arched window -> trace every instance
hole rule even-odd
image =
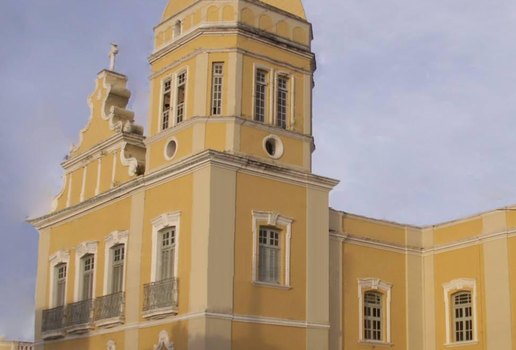
[[[359,316],[359,341],[365,343],[372,343],[391,344],[391,339],[390,323],[391,315],[390,309],[392,284],[376,278],[362,278],[358,280]]]
[[[457,343],[477,342],[477,330],[476,317],[477,313],[476,308],[476,283],[475,279],[459,278],[443,284],[446,330],[446,344],[449,345]]]

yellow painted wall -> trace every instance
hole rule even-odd
[[[192,175],[187,175],[170,181],[161,185],[156,186],[147,190],[145,194],[145,198],[146,204],[144,214],[144,228],[141,255],[141,280],[143,284],[151,282],[152,240],[152,220],[163,214],[180,211],[181,215],[180,220],[179,243],[180,247],[179,256],[178,285],[179,283],[179,313],[184,315],[188,310],[190,287],[190,255],[191,243],[190,238],[192,214]],[[143,307],[143,299],[140,306],[140,311]]]
[[[287,327],[234,322],[232,328],[233,332],[232,349],[235,350],[296,350],[305,349],[306,343],[306,330],[302,328]]]
[[[79,350],[106,349],[107,342],[111,340],[115,342],[117,349],[125,349],[125,339],[123,330],[118,332],[114,331],[107,334],[96,335],[86,338],[82,338],[69,340],[65,342],[59,341],[49,344],[45,345],[44,350]]]
[[[437,226],[434,230],[434,241],[436,245],[446,244],[448,243],[460,241],[465,239],[472,238],[481,234],[483,229],[482,218],[480,217],[476,217],[474,218],[468,219],[444,225]]]
[[[359,344],[358,279],[363,278],[377,278],[392,284],[391,297],[391,333],[392,349],[406,349],[406,302],[405,275],[406,275],[404,254],[350,244],[344,244],[342,250],[342,261],[343,277],[342,281],[343,301],[342,320],[343,328],[343,348],[347,350],[370,349],[371,345]]]
[[[434,280],[435,298],[436,345],[442,348],[446,341],[444,293],[443,288],[443,284],[459,278],[470,278],[476,280],[477,288],[477,295],[478,337],[479,343],[468,346],[471,350],[484,349],[484,333],[485,333],[483,321],[485,312],[483,287],[483,257],[482,246],[476,245],[437,254],[434,256]]]
[[[406,229],[404,225],[399,225],[381,221],[368,219],[346,214],[344,214],[342,224],[342,231],[347,234],[360,237],[368,238],[384,242],[387,242],[401,245],[405,244]]]

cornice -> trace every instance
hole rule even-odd
[[[249,124],[252,126],[262,130],[284,136],[289,137],[303,141],[309,141],[314,142],[313,136],[307,135],[296,131],[284,129],[268,124],[259,122],[239,116],[221,116],[223,117],[215,116],[208,117],[200,116],[194,116],[177,125],[164,130],[154,135],[149,137],[144,140],[145,145],[148,145],[160,140],[165,139],[197,123],[204,124],[207,122],[235,122],[242,126]]]
[[[114,135],[100,143],[94,146],[89,150],[74,157],[68,159],[61,163],[61,166],[66,170],[70,169],[87,160],[91,158],[94,158],[102,152],[112,150],[125,143],[137,146],[144,146],[145,136],[132,133],[121,132]]]
[[[254,39],[263,43],[278,46],[282,49],[306,57],[315,61],[315,54],[311,52],[309,46],[303,45],[264,31],[241,23],[231,23],[233,24],[222,25],[220,24],[216,26],[210,25],[202,25],[182,37],[155,51],[149,56],[148,61],[151,64],[163,57],[177,48],[205,34],[239,34],[245,37]],[[221,50],[212,49],[208,50],[201,49],[193,52],[188,56],[206,52],[216,52]],[[259,57],[267,60],[277,62],[269,57],[260,55]],[[288,64],[286,61],[281,63],[299,70],[299,68]],[[228,50],[238,51],[239,49],[233,48]],[[240,51],[247,52],[245,50]]]
[[[98,195],[71,207],[36,218],[26,220],[39,230],[46,228],[91,210],[99,206],[127,195],[135,191],[155,184],[173,177],[184,175],[198,168],[210,165],[225,167],[256,175],[256,174],[305,186],[310,186],[330,190],[338,184],[337,180],[262,162],[244,157],[229,154],[212,150],[207,150],[148,175],[143,175],[113,189]]]

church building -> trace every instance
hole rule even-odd
[[[516,207],[501,209],[450,222],[423,228],[363,217],[329,208],[329,194],[339,181],[312,173],[312,155],[315,150],[312,122],[312,93],[316,63],[311,47],[312,29],[300,0],[170,0],[154,30],[154,48],[150,56],[150,101],[146,128],[135,124],[134,113],[127,108],[131,93],[127,87],[128,78],[116,69],[117,45],[112,46],[110,66],[99,73],[88,101],[91,112],[89,121],[63,163],[64,183],[49,214],[29,220],[39,232],[35,337],[34,350],[365,350],[373,349],[414,350],[466,349],[471,350],[512,350],[516,345],[516,277]]]

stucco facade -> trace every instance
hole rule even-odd
[[[516,334],[512,329],[514,274],[516,214],[510,207],[454,222],[427,227],[415,227],[366,218],[334,210],[328,207],[328,195],[339,181],[312,174],[312,92],[315,57],[311,50],[312,31],[300,0],[171,0],[155,30],[154,49],[150,57],[150,106],[146,131],[134,123],[134,114],[127,108],[130,97],[126,76],[114,70],[114,65],[100,72],[88,101],[91,111],[90,120],[64,162],[64,183],[50,214],[30,220],[40,233],[36,301],[35,349],[95,349],[286,350],[367,349],[385,347],[394,349],[431,350],[453,348],[511,350]]]

